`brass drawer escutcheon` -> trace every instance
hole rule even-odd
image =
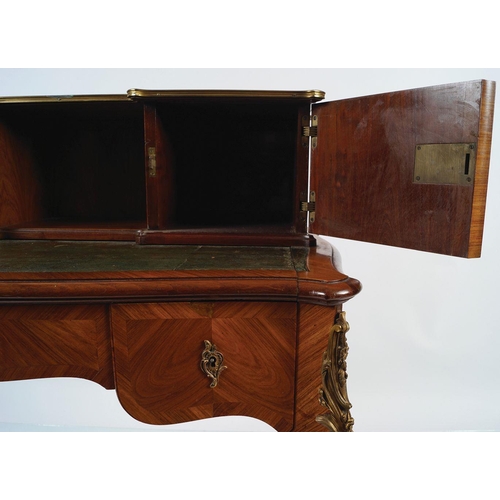
[[[219,381],[219,376],[222,371],[228,367],[223,365],[224,358],[222,353],[218,352],[216,346],[209,341],[205,339],[205,348],[202,354],[202,359],[200,365],[202,370],[208,377],[212,379],[210,386],[211,388],[215,388]]]

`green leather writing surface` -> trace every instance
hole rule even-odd
[[[231,270],[235,269],[250,270],[306,270],[305,261],[307,250],[298,251],[287,247],[275,247],[193,246],[157,245],[143,246],[132,243],[101,242],[35,241],[5,241],[0,241],[0,272],[92,272],[115,271],[157,271],[180,270]]]

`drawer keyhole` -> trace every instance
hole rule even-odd
[[[222,371],[228,367],[223,365],[224,358],[222,354],[217,350],[216,346],[206,339],[204,342],[205,348],[202,353],[202,357],[201,361],[200,366],[205,375],[213,380],[210,385],[211,388],[215,388],[219,382],[219,376]]]

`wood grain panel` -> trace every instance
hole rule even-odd
[[[476,160],[476,171],[474,183],[469,249],[469,258],[477,258],[481,256],[486,200],[489,170],[493,123],[495,94],[496,86],[495,82],[487,81],[483,81],[482,86],[479,131]]]
[[[88,379],[98,383],[106,388],[114,388],[113,382],[110,338],[106,307],[95,305],[83,305],[69,306],[55,305],[49,306],[0,306],[0,379],[4,381],[53,377],[76,377]]]
[[[0,228],[14,225],[37,219],[42,215],[40,206],[41,198],[41,190],[34,160],[29,142],[13,134],[6,125],[0,122]],[[0,231],[0,239],[3,235]]]
[[[322,238],[317,238],[317,247],[308,251],[305,269],[298,271],[298,295],[300,302],[306,302],[330,306],[343,303],[355,296],[361,289],[361,284],[357,279],[348,277],[340,271],[340,262],[336,262],[339,256],[334,248]],[[300,249],[294,249],[295,253]]]
[[[254,226],[253,228],[247,227],[240,228],[239,230],[227,229],[214,229],[178,230],[158,231],[140,230],[137,237],[137,242],[143,245],[151,245],[155,244],[162,245],[168,244],[175,245],[221,245],[244,246],[250,245],[265,246],[304,246],[302,247],[314,246],[314,240],[312,236],[293,232],[293,228],[284,226],[278,227]]]
[[[326,412],[325,408],[319,404],[319,389],[321,385],[321,373],[323,354],[327,347],[329,332],[333,324],[337,309],[308,304],[299,304],[299,320],[297,350],[296,391],[295,414],[295,422],[294,431],[325,431],[327,428],[316,422],[315,417]]]
[[[115,359],[115,372],[117,392],[122,405],[136,419],[153,424],[167,424],[225,415],[243,415],[258,418],[281,430],[291,430],[293,423],[295,344],[296,330],[296,305],[285,303],[250,303],[240,302],[224,303],[189,303],[143,304],[118,305],[112,306],[112,325]],[[214,388],[210,388],[210,381],[200,369],[201,354],[204,348],[204,340],[210,340],[224,356],[228,368],[221,373],[219,384]]]
[[[204,279],[166,279],[104,280],[59,281],[55,283],[48,281],[0,282],[0,301],[20,302],[38,300],[55,300],[66,301],[70,298],[76,298],[109,302],[167,300],[230,300],[237,296],[239,300],[281,300],[295,300],[297,285],[293,279],[243,279],[221,278],[215,277]]]
[[[208,385],[199,367],[204,338],[211,339],[211,320],[203,311],[184,303],[173,303],[169,304],[146,304],[116,305],[111,308],[117,394],[123,407],[136,419],[150,424],[164,424],[195,420],[212,416],[212,393],[207,389]]]
[[[314,113],[319,117],[318,146],[312,153],[312,189],[316,191],[316,220],[311,226],[311,231],[327,235],[458,256],[476,256],[477,250],[469,252],[473,194],[473,187],[447,184],[419,184],[413,181],[416,145],[420,144],[477,143],[482,151],[476,170],[477,192],[474,213],[476,246],[482,228],[481,215],[484,211],[485,170],[487,166],[489,150],[488,139],[491,133],[492,110],[491,83],[476,81],[370,96],[314,105]]]
[[[107,241],[135,241],[140,230],[145,226],[145,222],[106,222],[82,223],[71,220],[62,221],[58,220],[44,221],[37,220],[34,224],[30,222],[6,228],[2,231],[5,239],[16,240],[41,240],[98,241],[102,240]]]
[[[259,418],[280,431],[292,430],[293,422],[295,345],[296,329],[296,303],[271,303],[238,303],[216,304],[213,319],[213,341],[224,355],[228,367],[221,375],[221,381],[214,391],[214,416],[225,415],[243,415]]]
[[[144,107],[146,172],[145,173],[147,193],[147,220],[149,229],[160,229],[168,227],[171,222],[175,205],[174,172],[174,158],[169,140],[155,106],[145,105]],[[154,148],[155,154],[155,174],[151,175],[149,168],[149,148]]]

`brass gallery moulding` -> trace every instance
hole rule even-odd
[[[135,99],[164,99],[184,97],[191,98],[195,97],[212,98],[255,98],[264,99],[268,98],[277,99],[304,99],[314,101],[318,101],[325,98],[325,92],[318,90],[294,91],[262,90],[209,90],[205,89],[195,90],[158,90],[130,89],[127,93],[127,97]]]
[[[137,100],[164,100],[180,98],[222,98],[245,99],[269,99],[304,100],[315,102],[325,99],[325,92],[318,90],[294,91],[262,90],[176,90],[159,90],[129,89],[126,94],[90,95],[54,95],[26,96],[0,97],[0,104],[32,103],[93,102],[131,102]]]
[[[75,102],[73,103],[82,102],[129,102],[130,100],[127,95],[123,94],[111,95],[97,95],[55,95],[51,96],[47,95],[31,96],[25,96],[21,97],[17,96],[9,97],[0,97],[0,104],[17,104],[40,103],[62,103]]]

